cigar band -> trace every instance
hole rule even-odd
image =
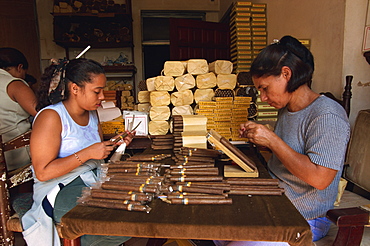
[[[145,184],[141,184],[143,185],[140,185],[139,190],[140,192],[144,192],[143,191],[145,187]]]
[[[125,205],[129,204],[129,200],[125,200],[124,199],[123,204],[127,204]]]
[[[185,170],[187,169],[183,168],[185,169],[181,169],[180,174],[184,175],[185,174]]]
[[[183,189],[182,185],[179,185],[178,187],[178,191],[182,192],[182,187]]]
[[[134,193],[131,191],[128,192],[129,195]]]
[[[147,180],[146,178],[145,184],[150,184],[151,183],[151,179],[149,177]]]
[[[184,205],[187,205],[188,203],[188,198],[184,198],[182,201]]]
[[[189,162],[188,161],[188,157],[186,156],[184,156],[185,163]]]
[[[138,167],[136,172],[135,175],[139,175],[140,173],[140,169],[142,168]]]
[[[132,194],[130,198],[130,200],[136,200],[136,194]]]
[[[156,159],[156,157],[154,155],[151,159],[153,160],[151,161],[155,161]]]
[[[191,186],[191,182],[186,182],[186,186],[190,187]]]
[[[181,176],[180,178],[179,176],[179,181],[182,182],[186,181],[185,180],[185,177],[187,176]]]
[[[132,204],[128,204],[127,209],[129,211],[131,211],[133,206]]]
[[[136,166],[137,168],[141,166],[141,163],[138,163]]]
[[[189,150],[189,151],[188,155],[191,156],[192,156],[192,150]]]
[[[183,198],[184,197],[183,194],[178,195],[178,198]]]

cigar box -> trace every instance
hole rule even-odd
[[[245,154],[232,144],[224,137],[214,130],[210,130],[207,135],[208,142],[216,148],[222,151],[238,165],[226,166],[224,168],[224,177],[258,177],[258,170],[254,162],[248,158]]]

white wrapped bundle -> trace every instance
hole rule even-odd
[[[165,76],[173,76],[175,77],[183,75],[185,71],[185,67],[181,61],[167,61],[164,63],[164,67],[163,72]]]
[[[146,79],[146,84],[148,92],[149,91],[154,91],[155,89],[154,80],[155,82],[156,77],[154,77]]]
[[[167,106],[154,106],[156,107],[151,107],[150,110],[149,115],[151,120],[155,121],[162,120],[168,120],[170,116],[171,112],[170,113],[170,108]]]
[[[172,109],[172,115],[193,115],[194,113],[192,107],[189,105],[185,105],[181,106],[177,106]]]
[[[139,91],[138,94],[138,99],[139,103],[149,103],[150,101],[150,91]]]
[[[151,107],[150,103],[139,103],[137,106],[137,111],[143,112],[147,112],[149,113]]]
[[[193,94],[191,90],[183,90],[185,91],[180,91],[172,93],[171,96],[171,102],[174,106],[178,106],[189,105],[193,103],[194,99]]]
[[[220,74],[218,75],[217,76],[217,86],[221,89],[229,89],[233,90],[236,86],[237,78],[236,74]]]
[[[213,89],[197,89],[194,93],[194,99],[197,104],[200,101],[212,101],[213,97],[214,97],[215,93]]]
[[[176,78],[175,79],[175,86],[178,91],[180,91],[194,88],[195,86],[195,80],[194,76],[188,73],[187,74],[180,76]]]
[[[189,59],[187,65],[187,69],[188,73],[195,75],[204,74],[209,72],[209,67],[207,61],[204,59]]]
[[[217,80],[216,75],[212,72],[204,74],[200,75],[199,74],[196,78],[196,84],[197,88],[202,89],[207,89],[215,87],[217,84]]]
[[[166,121],[150,121],[148,126],[149,130],[149,133],[152,135],[166,135],[168,133],[169,127],[169,123]]]
[[[166,106],[170,104],[170,94],[166,91],[152,91],[150,94],[150,102],[152,106]]]
[[[233,70],[233,65],[231,61],[223,60],[217,60],[209,64],[209,71],[211,71],[217,74],[231,74]]]
[[[174,87],[174,78],[171,76],[157,76],[154,82],[155,88],[158,91],[173,91]]]

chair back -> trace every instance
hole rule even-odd
[[[31,130],[25,133],[4,143],[2,141],[2,136],[0,135],[0,196],[0,218],[1,222],[0,229],[0,245],[13,245],[12,242],[14,242],[14,237],[13,232],[8,230],[7,225],[7,221],[9,220],[11,211],[10,205],[9,188],[14,187],[28,181],[32,179],[32,173],[29,166],[21,168],[22,171],[20,175],[17,171],[8,172],[5,158],[4,153],[11,150],[28,146],[30,141]]]
[[[370,109],[366,110],[360,110],[356,118],[355,123],[352,134],[349,144],[347,154],[346,167],[344,171],[344,176],[345,178],[359,187],[369,192],[370,192],[370,150]]]

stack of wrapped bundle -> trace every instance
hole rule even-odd
[[[124,161],[118,161],[111,163],[102,165],[102,179],[98,184],[90,188],[85,189],[82,196],[78,202],[83,205],[107,208],[121,209],[131,211],[141,211],[149,213],[151,209],[148,204],[157,196],[161,193],[162,186],[164,181],[164,176],[160,175],[161,169],[166,165],[160,162],[161,161],[171,156],[172,155],[151,155],[144,154],[129,158]]]
[[[202,115],[172,115],[172,129],[174,141],[174,150],[175,152],[179,151],[181,147],[185,146],[186,147],[191,147],[203,149],[207,149],[207,141],[206,137],[207,131],[207,118]]]

